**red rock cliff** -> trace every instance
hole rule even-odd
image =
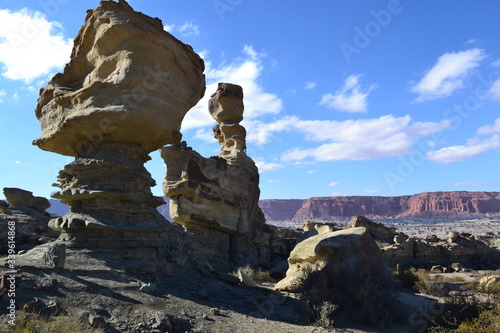
[[[361,215],[371,218],[395,218],[416,217],[482,215],[488,214],[500,216],[500,192],[475,192],[455,191],[453,192],[429,192],[408,196],[383,197],[375,196],[316,197],[305,200],[261,200],[259,204],[266,215],[267,221],[288,220],[309,220],[316,219],[325,220],[339,218],[349,218],[356,215]]]

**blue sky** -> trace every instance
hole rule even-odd
[[[248,154],[256,161],[261,173],[261,198],[302,198],[337,195],[373,195],[390,196],[449,190],[496,191],[500,189],[499,161],[500,137],[500,2],[492,0],[479,1],[423,0],[380,1],[282,0],[269,1],[255,0],[158,0],[128,1],[135,9],[162,20],[166,30],[194,48],[206,61],[207,92],[205,97],[187,115],[183,123],[183,139],[204,156],[217,155],[219,146],[210,133],[214,123],[207,110],[207,100],[220,80],[242,85],[245,93],[245,119],[242,124],[247,128]],[[54,0],[1,0],[0,8],[0,187],[22,187],[42,196],[49,196],[58,173],[72,158],[43,151],[30,143],[42,133],[34,113],[39,90],[68,62],[74,37],[83,23],[87,9],[98,7],[98,1]],[[151,152],[152,160],[145,165],[158,183],[152,192],[162,196],[161,184],[166,168],[158,152]]]

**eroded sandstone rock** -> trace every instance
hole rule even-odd
[[[40,212],[44,212],[51,206],[49,201],[46,198],[33,196],[32,192],[17,188],[4,188],[3,191],[4,195],[10,206],[15,207],[28,207],[36,210]]]
[[[205,88],[204,63],[189,45],[184,44],[164,30],[161,20],[136,12],[124,0],[117,1],[101,1],[98,8],[88,11],[84,24],[76,36],[71,58],[63,73],[57,74],[40,93],[36,114],[41,123],[42,136],[33,142],[42,149],[75,157],[75,161],[67,165],[59,174],[57,186],[61,189],[52,195],[70,207],[69,213],[50,222],[51,228],[62,231],[60,239],[75,247],[92,248],[106,256],[123,259],[140,260],[162,257],[162,250],[168,242],[167,231],[174,228],[155,210],[164,200],[153,196],[150,189],[155,183],[144,166],[150,152],[167,144],[179,143],[181,136],[179,129],[184,116],[203,96]]]
[[[344,270],[355,273],[356,269],[371,270],[380,270],[383,265],[382,253],[365,227],[356,227],[327,233],[319,234],[308,238],[297,244],[290,254],[288,261],[289,267],[285,278],[277,283],[275,287],[276,290],[283,290],[291,292],[300,292],[309,282],[307,280],[317,272],[321,272],[327,265],[331,265],[340,267]]]

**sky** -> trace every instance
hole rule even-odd
[[[243,125],[247,130],[247,154],[255,160],[260,172],[261,199],[282,199],[353,195],[397,196],[433,191],[500,191],[500,19],[500,2],[496,0],[471,1],[459,0],[313,0],[199,0],[133,0],[128,2],[136,10],[161,19],[166,30],[192,47],[205,60],[207,87],[205,97],[187,114],[182,125],[183,140],[205,157],[217,155],[220,147],[210,131],[215,124],[207,109],[208,98],[216,89],[217,82],[228,82],[243,86],[245,110]],[[40,150],[31,142],[41,135],[40,125],[34,114],[39,91],[69,60],[74,38],[84,21],[87,9],[98,7],[99,1],[81,0],[0,0],[0,187],[21,187],[46,198],[54,190],[58,172],[74,158]],[[152,190],[155,195],[163,195],[161,185],[167,167],[155,150],[146,166],[158,184]]]

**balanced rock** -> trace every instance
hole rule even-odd
[[[285,278],[276,284],[275,289],[296,292],[300,291],[309,283],[308,281],[314,274],[323,270],[330,265],[341,267],[347,271],[345,277],[350,272],[355,274],[356,270],[379,270],[383,266],[382,257],[382,253],[366,228],[362,227],[356,227],[317,235],[308,238],[297,244],[290,254],[288,261],[289,267]]]
[[[255,228],[254,224],[262,222],[263,215],[258,206],[258,200],[260,195],[258,170],[253,160],[246,155],[245,134],[244,128],[237,123],[242,119],[243,105],[243,92],[240,86],[224,83],[219,83],[217,92],[213,94],[209,102],[211,115],[217,120],[221,122],[215,131],[215,136],[221,145],[221,151],[218,157],[206,159],[183,143],[166,147],[161,150],[161,154],[167,166],[167,172],[163,186],[165,195],[170,198],[170,215],[177,222],[185,226],[191,223],[199,224],[225,232],[246,235],[250,235]],[[262,219],[258,221],[260,215]]]
[[[75,156],[75,160],[60,171],[57,186],[61,189],[51,195],[70,207],[69,213],[50,222],[51,228],[62,231],[60,240],[67,241],[70,247],[92,248],[113,257],[140,260],[162,257],[160,249],[167,243],[165,232],[174,228],[155,209],[165,201],[152,195],[150,188],[156,184],[143,164],[150,159],[148,154],[166,144],[174,144],[180,141],[180,125],[187,111],[201,99],[205,91],[204,63],[189,45],[184,44],[164,30],[161,20],[136,12],[124,0],[117,1],[101,1],[98,8],[88,11],[84,24],[76,36],[70,62],[66,66],[63,73],[57,74],[40,93],[36,114],[41,123],[42,136],[33,142],[42,149],[65,155]],[[141,251],[130,251],[132,247]]]

